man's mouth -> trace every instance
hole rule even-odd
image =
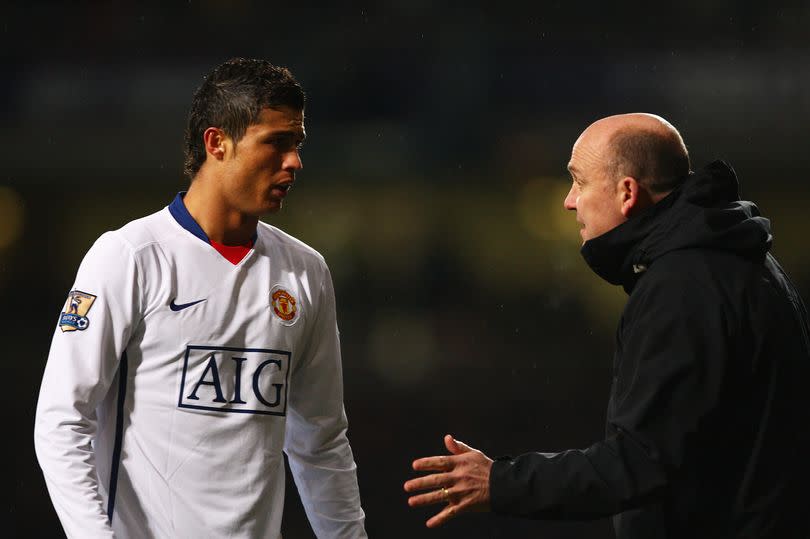
[[[285,183],[277,184],[272,187],[272,190],[281,196],[286,196],[286,195],[292,187],[293,182],[287,182]]]

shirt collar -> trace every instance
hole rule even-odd
[[[188,191],[181,191],[176,196],[172,202],[168,207],[170,213],[179,224],[195,236],[206,243],[212,244],[208,236],[187,210],[183,200]],[[257,242],[258,233],[257,232],[251,237],[253,244]]]
[[[210,243],[209,238],[200,226],[194,219],[188,211],[183,201],[187,191],[180,191],[168,207],[169,211],[174,218],[181,226],[206,243]]]

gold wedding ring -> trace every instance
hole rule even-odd
[[[444,500],[448,499],[449,496],[446,487],[442,487],[441,489],[442,495]]]

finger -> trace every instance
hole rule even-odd
[[[461,454],[467,452],[474,450],[462,442],[455,439],[451,434],[447,434],[444,438],[445,445],[448,451],[455,455]]]
[[[406,492],[411,492],[420,490],[437,489],[450,485],[451,479],[448,474],[433,474],[405,481],[404,488]]]
[[[452,469],[452,464],[448,456],[434,456],[432,457],[421,458],[414,461],[412,465],[413,469],[417,471],[447,471]]]
[[[409,497],[408,502],[409,506],[413,507],[443,503],[449,503],[451,494],[450,490],[445,488],[446,489],[438,489],[427,493]]]
[[[441,511],[429,519],[426,523],[428,528],[435,528],[442,525],[448,521],[456,516],[459,512],[457,506],[450,505],[446,507]]]

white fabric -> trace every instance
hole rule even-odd
[[[254,248],[237,266],[230,263],[211,246],[188,231],[165,209],[101,236],[86,255],[77,273],[74,289],[96,297],[86,314],[87,327],[65,332],[57,324],[42,382],[36,416],[34,446],[54,505],[68,538],[279,538],[285,485],[282,449],[287,455],[310,523],[319,538],[366,538],[353,457],[346,434],[347,424],[343,406],[341,362],[331,275],[323,259],[315,250],[273,227],[260,222]],[[296,301],[293,319],[285,320],[275,312],[270,294],[282,289]],[[169,304],[182,305],[205,299],[175,312]],[[281,314],[289,318],[289,307],[281,306]],[[108,517],[111,496],[115,507]]]

